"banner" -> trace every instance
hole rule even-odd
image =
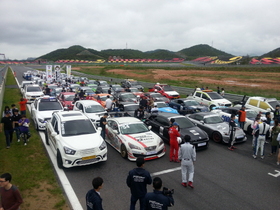
[[[55,81],[57,81],[61,80],[60,72],[61,70],[60,65],[54,65],[54,76],[53,74]]]
[[[67,78],[68,80],[71,76],[71,65],[66,65],[66,70]]]
[[[52,65],[46,65],[46,75],[47,83],[50,83],[52,80],[53,78],[52,75],[53,77],[52,72]]]

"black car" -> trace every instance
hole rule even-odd
[[[209,138],[206,132],[205,132],[198,127],[192,122],[190,120],[183,116],[178,114],[168,113],[160,113],[157,115],[152,115],[148,118],[147,118],[145,122],[148,126],[152,126],[152,130],[160,136],[165,142],[169,143],[169,136],[168,132],[170,125],[170,118],[174,118],[177,123],[179,124],[181,137],[182,139],[185,135],[189,135],[191,138],[191,144],[193,144],[196,148],[197,149],[204,149],[208,147]]]
[[[174,99],[169,102],[169,106],[174,109],[176,109],[179,113],[183,115],[190,114],[197,112],[208,112],[208,107],[200,104],[196,101],[194,100],[184,99],[186,100],[180,99]]]

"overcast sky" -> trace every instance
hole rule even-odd
[[[207,44],[217,49],[236,55],[261,55],[280,47],[280,29],[279,22],[280,0],[148,0],[48,0],[44,1],[38,0],[0,0],[0,53],[4,53],[7,59],[25,59],[29,57],[38,57],[55,50],[76,45],[97,50],[114,49],[134,49],[144,51],[159,49],[166,49],[172,51],[178,51],[199,44]]]

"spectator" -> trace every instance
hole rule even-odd
[[[15,109],[14,114],[12,117],[13,121],[13,127],[17,137],[18,141],[19,143],[20,141],[20,128],[18,122],[22,117],[19,113],[19,110],[17,109]]]
[[[105,107],[107,111],[111,111],[113,101],[112,100],[110,97],[110,95],[107,95],[107,98],[105,102]]]
[[[145,210],[157,210],[161,209],[162,210],[167,210],[168,208],[169,207],[174,205],[174,200],[172,194],[165,194],[165,192],[161,191],[162,185],[162,181],[159,177],[155,177],[153,180],[153,185],[154,191],[150,193],[147,193],[145,197]]]
[[[274,119],[274,125],[271,130],[271,137],[272,135],[271,142],[271,153],[268,155],[271,156],[275,155],[277,151],[277,147],[279,146],[279,142],[277,140],[278,134],[280,133],[280,129],[279,122],[277,119]]]
[[[22,118],[18,121],[18,125],[21,127],[19,127],[21,134],[22,135],[26,135],[26,137],[24,139],[24,146],[28,145],[27,144],[27,140],[28,142],[31,135],[29,131],[29,127],[30,123],[29,119],[26,118],[26,115],[22,115]]]
[[[1,120],[0,128],[0,132],[2,132],[3,131],[3,127],[4,127],[4,132],[6,139],[6,148],[9,149],[10,147],[10,143],[12,142],[13,134],[13,120],[11,116],[11,112],[6,110],[5,115]]]
[[[183,140],[183,142],[185,143],[181,144],[179,151],[179,159],[181,162],[182,183],[182,185],[185,187],[190,186],[191,188],[195,188],[193,186],[194,166],[194,161],[196,161],[196,153],[194,145],[191,145],[190,143],[191,137],[188,135],[186,135]],[[187,172],[188,174],[188,183],[187,180]]]
[[[17,109],[16,105],[14,104],[11,105],[12,117],[14,114],[15,109]]]
[[[180,138],[180,132],[179,134],[177,127],[178,129],[179,124],[176,122],[175,121],[170,129],[169,127],[169,132],[168,130],[170,141],[170,155],[169,153],[170,162],[174,161],[175,162],[181,162],[178,159],[178,155],[179,145],[177,139],[179,136]]]
[[[144,169],[144,165],[145,161],[143,157],[137,157],[136,162],[137,168],[130,170],[126,180],[127,185],[130,189],[131,193],[130,208],[130,210],[135,210],[135,206],[137,201],[139,200],[140,204],[140,210],[144,210],[145,196],[147,192],[147,185],[149,185],[152,183],[152,179],[149,172]]]
[[[21,98],[19,103],[20,107],[20,114],[22,115],[26,115],[26,109],[27,99],[23,98]]]
[[[14,115],[13,114],[12,111],[9,106],[5,106],[4,110],[2,114],[2,117],[5,117],[6,113],[6,112],[10,112],[10,116]]]
[[[50,95],[50,91],[51,92],[49,87],[48,86],[47,84],[44,91],[45,96],[46,95]]]
[[[225,94],[224,88],[221,88],[221,93],[220,94],[223,98]]]
[[[235,143],[235,138],[236,124],[234,120],[235,120],[235,116],[236,115],[232,114],[230,119],[229,126],[229,136],[230,136],[228,144],[228,149],[232,151],[235,149],[236,149],[236,147],[232,145]]]
[[[143,119],[145,114],[144,113],[144,108],[141,106],[139,106],[139,108],[135,110],[134,114],[134,118],[135,117],[141,120]]]
[[[23,201],[20,193],[17,187],[15,186],[11,183],[12,177],[10,173],[5,173],[0,176],[0,210],[18,210],[20,205],[24,202]]]
[[[103,179],[101,177],[97,177],[93,179],[92,182],[93,189],[89,190],[86,195],[86,202],[87,210],[103,210],[102,203],[102,198],[100,196],[100,191],[103,187]]]
[[[246,113],[245,108],[247,108],[243,105],[239,111],[238,112],[238,121],[241,129],[242,128],[244,131],[244,127],[246,120]]]
[[[108,113],[104,113],[104,114],[100,119],[100,127],[102,128],[101,133],[102,138],[105,140],[105,134],[106,130],[107,120],[106,120],[108,116]]]
[[[280,121],[280,106],[278,105],[276,105],[274,112],[274,119],[277,119],[279,123]]]
[[[269,130],[269,125],[263,122],[267,119],[265,117],[261,117],[261,123],[257,125],[256,131],[257,130],[259,131],[259,135],[257,141],[257,142],[253,156],[253,158],[257,158],[258,151],[260,148],[261,158],[264,159],[264,145],[266,137],[266,134]]]

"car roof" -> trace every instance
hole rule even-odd
[[[83,113],[79,111],[75,111],[71,110],[72,111],[56,111],[52,114],[56,114],[60,117],[61,121],[71,121],[83,119],[88,119]]]
[[[76,102],[78,102],[85,105],[100,105],[101,107],[100,103],[96,102],[98,101],[88,100],[79,100]]]
[[[142,121],[134,117],[119,117],[115,118],[111,118],[107,119],[110,120],[111,119],[116,121],[120,124],[126,123],[137,122],[142,122]]]
[[[168,118],[173,117],[185,117],[182,115],[173,113],[161,112],[157,114],[160,115],[164,116]]]
[[[208,116],[212,115],[215,116],[220,116],[218,114],[211,112],[198,112],[190,115],[195,115]]]

